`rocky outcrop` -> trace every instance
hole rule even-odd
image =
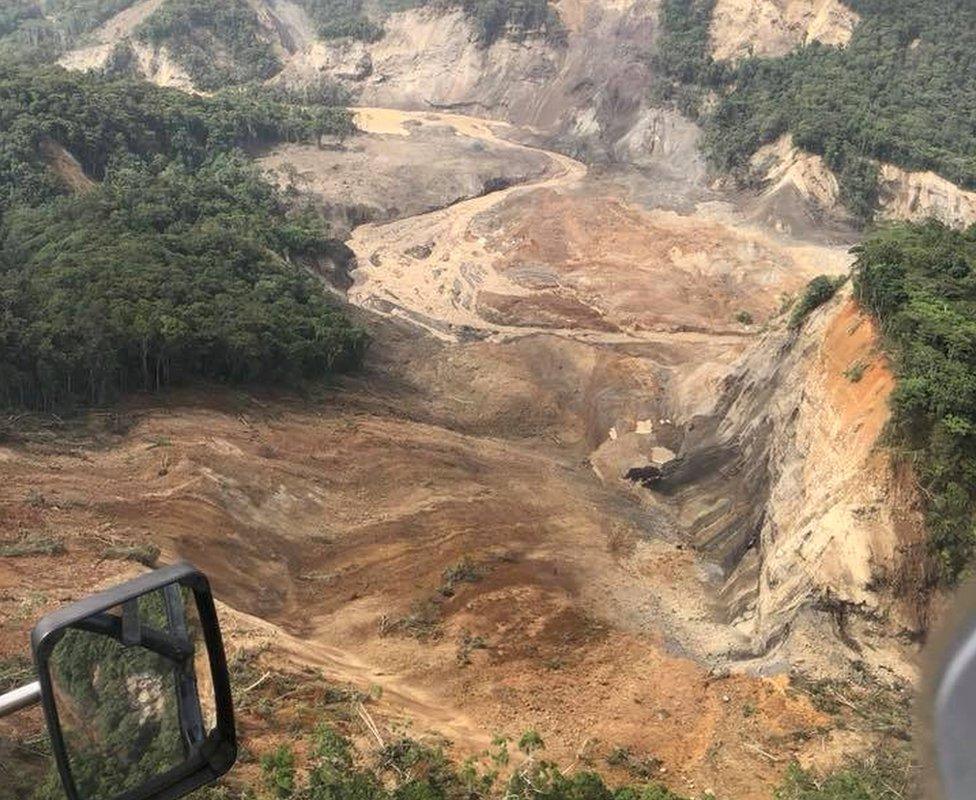
[[[66,53],[58,63],[68,69],[81,70],[102,69],[108,64],[117,46],[127,46],[131,51],[131,68],[148,80],[162,86],[168,86],[188,91],[194,91],[193,83],[186,71],[174,60],[165,48],[150,48],[133,37],[136,29],[159,8],[164,0],[140,0],[119,13],[91,35],[86,46]]]
[[[751,166],[760,175],[764,187],[763,196],[769,198],[789,192],[805,200],[816,204],[825,209],[832,209],[839,204],[839,187],[837,178],[829,169],[821,156],[809,154],[794,145],[791,134],[786,134],[774,143],[760,148],[751,159]]]
[[[712,53],[715,59],[734,61],[749,56],[771,57],[785,55],[800,46],[816,40],[826,45],[843,46],[848,42],[859,19],[858,15],[838,0],[716,0],[710,32]]]
[[[787,134],[776,141],[759,149],[750,160],[750,182],[760,187],[759,192],[746,201],[747,217],[781,232],[793,235],[812,235],[825,232],[832,223],[849,223],[849,216],[841,204],[839,182],[822,157],[808,153],[795,146],[791,135]]]
[[[953,226],[965,227],[976,223],[976,192],[965,190],[933,172],[910,172],[890,164],[885,164],[881,166],[880,199],[883,215],[886,219],[918,221],[933,217]]]

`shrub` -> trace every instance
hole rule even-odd
[[[108,547],[102,554],[103,558],[108,559],[132,561],[153,569],[157,566],[161,551],[159,547],[153,544],[140,544],[136,545],[123,545]]]
[[[350,38],[361,41],[370,42],[380,41],[384,34],[384,27],[365,16],[350,16],[331,21],[324,24],[319,28],[319,35],[325,39]]]
[[[855,361],[843,374],[851,383],[857,383],[861,381],[868,367],[866,363],[862,361]]]
[[[836,292],[846,281],[847,277],[832,278],[822,275],[811,280],[797,303],[794,307],[789,322],[789,327],[794,330],[800,328],[805,320],[812,312],[832,299]]]
[[[479,581],[482,576],[482,569],[475,564],[471,559],[466,556],[444,571],[442,584],[438,591],[442,596],[449,597],[454,595],[457,585],[461,583],[473,583]]]
[[[294,751],[286,745],[281,745],[275,750],[262,757],[261,766],[266,786],[278,800],[288,800],[293,797],[296,785],[296,771]]]

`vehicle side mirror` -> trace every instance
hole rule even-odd
[[[57,611],[42,619],[33,630],[32,642],[43,708],[60,777],[68,800],[174,800],[222,776],[235,763],[237,751],[230,681],[213,598],[206,577],[190,565],[178,565],[150,573]]]

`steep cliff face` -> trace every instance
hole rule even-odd
[[[673,112],[651,108],[646,95],[651,78],[648,63],[657,28],[656,3],[649,0],[576,0],[559,5],[569,33],[565,45],[534,37],[523,41],[500,40],[486,48],[477,42],[468,19],[459,11],[416,9],[393,14],[386,21],[386,35],[377,43],[345,41],[316,42],[294,56],[277,80],[298,86],[328,75],[343,82],[362,105],[414,109],[434,108],[500,119],[537,130],[573,155],[591,160],[616,160],[643,164],[679,160],[700,170],[696,127]]]
[[[163,0],[140,0],[121,12],[93,33],[86,45],[68,53],[60,59],[59,63],[69,69],[81,70],[100,69],[106,66],[116,46],[125,40],[130,43],[135,62],[133,66],[138,73],[156,84],[192,91],[194,83],[186,72],[164,48],[151,48],[133,38],[134,31],[162,5]]]
[[[826,227],[830,221],[848,222],[849,218],[840,201],[839,181],[820,156],[807,153],[794,145],[792,136],[788,134],[756,152],[751,160],[752,181],[760,187],[758,194],[749,201],[751,217],[780,231],[790,233]]]
[[[674,506],[688,538],[723,570],[723,594],[729,622],[751,638],[754,654],[763,654],[784,640],[802,615],[819,611],[833,617],[869,619],[876,630],[917,633],[925,624],[925,599],[918,588],[925,585],[924,530],[919,501],[909,472],[895,461],[880,440],[888,417],[888,398],[894,383],[871,320],[845,295],[812,315],[800,332],[781,330],[770,333],[726,377],[713,409],[684,417],[679,406],[673,414],[686,433],[677,457],[654,488]]]
[[[712,55],[718,60],[734,61],[750,55],[761,56],[782,56],[802,45],[815,41],[834,46],[842,46],[848,42],[859,19],[857,14],[838,0],[716,0],[710,32]]]
[[[648,97],[652,78],[648,60],[658,28],[656,0],[567,0],[558,6],[568,31],[565,43],[534,36],[518,41],[502,38],[487,48],[479,43],[468,17],[457,9],[431,7],[392,13],[385,21],[385,36],[370,44],[349,39],[319,40],[311,21],[299,5],[289,0],[253,0],[256,18],[284,67],[272,80],[297,88],[332,80],[348,88],[356,105],[412,109],[450,110],[524,125],[561,150],[589,161],[618,162],[671,169],[703,179],[704,163],[698,152],[698,127],[673,111],[653,107]],[[188,89],[193,83],[166,48],[149,48],[134,35],[138,25],[158,8],[162,0],[141,0],[102,27],[85,46],[66,55],[60,62],[71,69],[103,68],[117,43],[130,39],[138,73],[158,83]]]

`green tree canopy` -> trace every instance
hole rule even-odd
[[[857,249],[854,285],[857,298],[878,318],[897,373],[898,384],[892,398],[894,440],[911,459],[927,499],[927,526],[946,581],[954,581],[968,569],[976,552],[976,226],[962,233],[935,222],[916,225],[893,225],[872,235]]]

